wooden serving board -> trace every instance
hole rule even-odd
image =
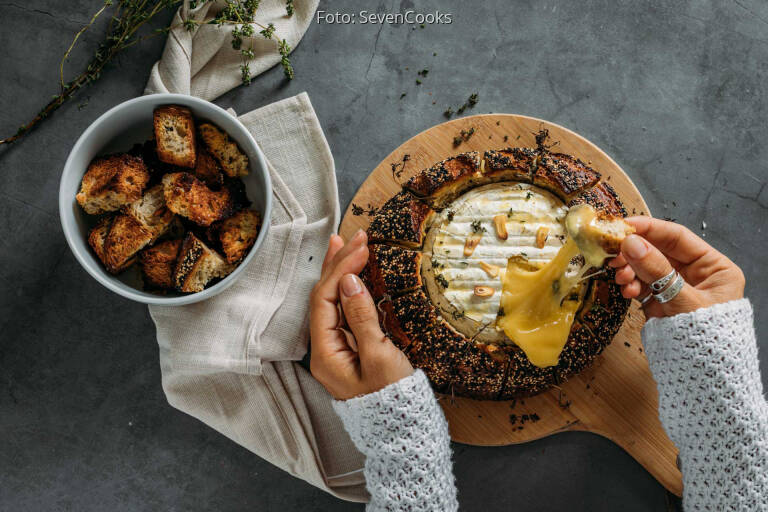
[[[588,431],[608,438],[623,448],[652,474],[665,488],[679,496],[682,491],[682,476],[676,464],[677,450],[662,429],[657,412],[658,396],[640,340],[640,330],[645,320],[637,302],[633,301],[628,318],[612,342],[598,358],[594,366],[555,389],[530,398],[513,401],[480,401],[456,397],[442,397],[441,403],[449,422],[452,440],[465,444],[488,446],[522,443],[565,431]],[[461,118],[443,123],[418,134],[397,148],[376,167],[357,192],[342,221],[340,233],[346,240],[359,229],[367,229],[370,217],[352,206],[377,208],[400,189],[400,184],[419,171],[451,155],[470,150],[482,151],[513,146],[536,147],[534,135],[542,129],[549,130],[550,142],[558,142],[552,150],[577,156],[600,172],[604,180],[612,185],[631,214],[649,214],[648,208],[633,182],[610,157],[589,141],[568,129],[542,120],[518,115],[490,114]],[[453,140],[461,131],[475,128],[475,133],[456,148]]]

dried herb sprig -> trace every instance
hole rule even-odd
[[[292,49],[286,40],[276,36],[274,24],[270,23],[265,26],[255,20],[255,15],[260,3],[260,0],[226,0],[226,5],[210,23],[218,26],[229,25],[234,25],[231,34],[231,42],[233,49],[240,51],[242,62],[240,67],[243,84],[249,84],[253,80],[249,64],[255,57],[253,38],[255,34],[255,26],[261,28],[259,34],[266,39],[275,40],[277,44],[277,49],[281,59],[280,63],[283,69],[285,77],[290,80],[294,78],[295,74],[289,56]],[[288,16],[292,16],[294,12],[293,0],[286,0],[286,12]],[[243,47],[244,39],[248,41],[248,47]],[[198,0],[198,2],[205,2],[213,0]]]
[[[100,77],[105,66],[110,63],[117,54],[141,41],[159,34],[168,33],[168,28],[157,29],[149,33],[141,35],[139,31],[158,14],[166,9],[176,6],[182,0],[105,0],[101,8],[94,14],[89,23],[76,33],[71,44],[65,53],[59,67],[61,92],[54,96],[38,113],[31,121],[19,127],[14,135],[0,140],[0,145],[12,143],[28,133],[42,121],[47,118],[78,92],[81,88],[94,82]],[[105,40],[100,44],[83,71],[66,83],[64,77],[64,65],[80,36],[91,27],[98,17],[111,7],[113,11],[106,32]]]

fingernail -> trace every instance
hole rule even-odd
[[[362,287],[358,277],[353,274],[348,274],[343,276],[341,282],[341,287],[343,292],[345,296],[350,297],[358,294],[362,292]]]
[[[352,239],[353,242],[358,242],[362,241],[363,237],[365,236],[365,232],[361,229],[359,229],[355,234]]]
[[[630,235],[622,242],[622,250],[627,256],[633,259],[641,259],[649,252],[649,248],[646,242],[640,236],[634,235]]]

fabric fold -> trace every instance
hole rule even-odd
[[[178,307],[150,306],[149,310],[156,327],[163,387],[170,405],[196,418],[283,470],[345,500],[366,501],[362,454],[357,451],[332,408],[330,395],[298,362],[308,353],[308,295],[317,280],[330,234],[337,231],[340,213],[333,158],[308,96],[303,93],[239,116],[266,156],[273,190],[273,209],[266,239],[237,281],[219,295],[199,303]],[[176,15],[161,60],[153,67],[145,93],[169,92],[188,94],[211,100],[240,84],[240,54],[230,47],[231,28],[206,24],[226,3],[201,1],[196,9],[189,9],[187,1]],[[287,18],[282,0],[262,0],[257,17],[262,24],[275,23],[277,34],[295,47],[311,20],[318,0],[296,3],[294,17]],[[256,57],[250,64],[254,77],[279,61],[274,41],[254,38]],[[190,33],[182,22],[192,16],[201,25]]]

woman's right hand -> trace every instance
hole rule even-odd
[[[638,216],[624,219],[636,229],[636,234],[628,236],[622,243],[621,253],[608,264],[616,269],[615,281],[622,286],[622,295],[627,298],[645,297],[650,291],[649,284],[667,275],[674,268],[682,275],[686,283],[678,295],[663,305],[652,299],[643,306],[647,318],[671,316],[742,298],[746,279],[738,266],[684,226],[678,224],[644,216]]]

